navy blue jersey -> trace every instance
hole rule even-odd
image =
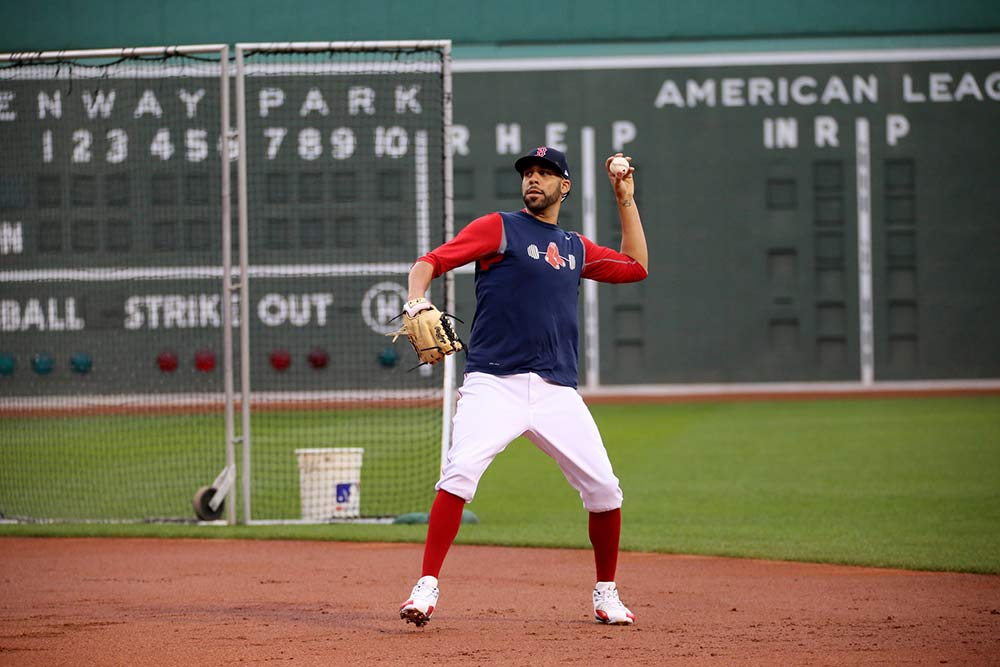
[[[578,294],[584,259],[584,247],[579,235],[538,220],[527,212],[502,212],[503,234],[499,251],[503,260],[490,263],[485,269],[481,263],[476,268],[476,311],[472,326],[466,369],[500,375],[533,372],[557,384],[576,387],[578,379]]]
[[[578,297],[581,278],[614,283],[638,281],[646,278],[646,270],[632,258],[612,249],[594,243],[585,237],[539,220],[523,209],[517,212],[490,213],[473,221],[448,242],[418,259],[433,265],[435,277],[471,261],[476,261],[476,311],[468,344],[466,370],[501,375],[534,372],[551,382],[576,388],[578,381]]]

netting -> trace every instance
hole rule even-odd
[[[193,520],[192,496],[218,476],[225,463],[223,372],[224,327],[222,154],[238,157],[222,119],[219,53],[185,57],[172,48],[155,57],[49,59],[20,57],[0,70],[0,416],[0,519],[113,521]],[[242,436],[253,445],[250,483],[251,520],[316,520],[382,517],[427,508],[440,463],[445,386],[441,367],[409,370],[416,363],[407,345],[387,338],[406,297],[406,273],[414,258],[445,239],[446,56],[439,48],[382,47],[245,53],[248,282],[245,298],[248,367],[251,385],[252,428]],[[430,297],[445,304],[441,282]]]
[[[244,57],[248,217],[252,435],[251,516],[253,520],[321,520],[330,518],[379,517],[428,509],[441,459],[443,381],[441,365],[411,370],[416,361],[404,338],[395,344],[385,334],[399,328],[398,316],[407,297],[407,272],[414,259],[444,239],[445,57],[440,49],[371,48],[356,44],[353,48],[306,51],[246,50]],[[430,298],[444,303],[440,284]]]
[[[225,465],[222,388],[221,137],[219,51],[202,55],[60,60],[29,58],[0,62],[0,336],[0,513],[7,519],[52,520],[192,520],[192,497],[198,488],[211,483]]]

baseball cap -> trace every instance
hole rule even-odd
[[[522,174],[529,165],[534,164],[541,164],[553,169],[565,179],[570,179],[570,170],[564,153],[554,148],[545,146],[540,146],[530,151],[516,161],[514,166],[518,174]]]

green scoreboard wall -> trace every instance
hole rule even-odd
[[[153,393],[198,394],[222,390],[224,311],[250,331],[250,366],[254,391],[400,391],[442,386],[429,367],[409,374],[386,335],[399,329],[398,317],[406,297],[405,275],[414,258],[443,237],[444,130],[441,54],[387,52],[365,63],[356,52],[282,58],[272,52],[246,55],[248,236],[249,286],[228,304],[223,300],[222,149],[226,148],[232,167],[232,257],[238,266],[236,136],[222,140],[219,64],[183,56],[160,60],[123,59],[116,63],[25,65],[0,69],[0,143],[6,155],[0,166],[0,396],[28,396]],[[248,294],[246,322],[240,322],[240,296]],[[239,330],[233,336],[237,361],[241,359]]]
[[[485,212],[520,208],[519,180],[511,165],[518,154],[543,143],[566,149],[574,172],[574,189],[563,210],[563,227],[581,231],[594,219],[596,242],[616,247],[620,240],[614,202],[602,170],[604,158],[617,150],[634,157],[639,205],[650,246],[650,278],[638,284],[599,287],[599,379],[602,384],[1000,378],[1000,59],[1000,48],[949,51],[788,53],[749,55],[456,61],[454,72],[454,160],[456,229]],[[192,269],[219,263],[218,151],[211,78],[181,86],[157,81],[158,113],[145,113],[140,80],[115,124],[89,118],[78,99],[64,102],[60,119],[40,118],[37,90],[26,109],[0,81],[0,130],[7,138],[0,187],[0,352],[18,355],[18,372],[1,378],[3,395],[88,391],[73,375],[42,386],[23,365],[38,346],[89,352],[95,358],[128,350],[160,350],[219,346],[219,282],[210,276],[179,277],[169,290],[51,280],[32,284],[7,280],[20,272],[90,270],[122,264],[160,267],[175,250]],[[340,322],[372,344],[356,353],[372,359],[373,374],[385,372],[375,360],[386,341],[361,311],[367,282],[331,302],[330,283],[319,279],[300,294],[287,284],[263,291],[301,299],[287,308],[312,309],[307,328],[281,322],[293,342],[334,347]],[[330,220],[337,218],[336,175],[350,168],[328,145],[317,160],[275,160],[260,182],[325,183]],[[331,247],[328,259],[312,246],[303,260],[301,238],[285,244],[259,237],[252,242],[272,247],[269,263],[340,262],[363,250]],[[150,294],[185,294],[183,322],[157,327],[136,320]],[[56,183],[47,177],[53,150],[91,152],[95,158],[74,163],[72,178]],[[99,392],[150,390],[148,377],[137,373],[93,381]],[[474,306],[470,271],[457,277],[457,314],[470,322]],[[290,141],[300,141],[316,119],[289,112],[282,122]],[[166,143],[156,138],[167,128],[174,160],[196,160],[200,170],[164,170]],[[132,184],[115,168],[115,146],[128,134]],[[343,105],[332,88],[330,127],[364,128],[355,117],[334,118]],[[141,200],[149,215],[125,223],[118,202]],[[289,109],[305,108],[307,81],[288,87]],[[180,91],[208,90],[194,118]],[[295,389],[294,373],[269,386],[263,361],[255,376],[266,386]],[[187,369],[197,388],[218,388],[218,380]],[[364,207],[354,201],[353,218],[366,225]],[[97,94],[97,84],[78,88],[79,99]],[[265,152],[270,141],[261,135],[250,143]],[[310,205],[310,221],[320,219],[324,207]],[[389,283],[406,284],[402,274],[384,278]]]
[[[456,63],[456,216],[459,226],[481,212],[519,206],[518,183],[510,165],[517,154],[543,142],[565,148],[576,174],[573,193],[564,205],[563,226],[582,231],[584,169],[598,169],[606,156],[620,150],[634,159],[639,206],[650,247],[650,277],[639,284],[599,288],[601,383],[739,382],[860,380],[866,365],[874,380],[995,377],[1000,375],[1000,163],[1000,49],[957,52],[929,51],[530,61]],[[596,174],[597,242],[614,247],[620,242],[615,204],[603,173]],[[581,135],[592,129],[597,159],[581,165]],[[859,216],[869,219],[871,244],[859,243]],[[859,298],[865,272],[871,275],[871,300]]]

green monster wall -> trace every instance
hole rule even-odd
[[[444,3],[210,3],[53,2],[0,8],[0,51],[239,41],[450,38],[455,41],[455,209],[458,228],[479,214],[520,206],[513,161],[518,154],[540,143],[564,146],[577,173],[562,225],[582,231],[586,193],[582,176],[616,149],[634,156],[641,209],[651,248],[651,276],[643,284],[600,287],[600,382],[623,383],[859,380],[869,371],[876,380],[1000,377],[1000,189],[996,188],[1000,121],[1000,5],[989,2],[780,3],[633,3],[612,12],[597,2],[470,4],[457,10]],[[594,193],[598,243],[615,246],[618,241],[612,198],[599,171]],[[458,277],[458,313],[472,314],[471,275]],[[87,335],[99,337],[120,325],[99,318],[92,299]],[[66,313],[66,294],[55,294],[58,319],[71,325],[80,313]],[[179,348],[197,332],[176,333]],[[287,164],[291,181],[300,178],[295,164]],[[593,137],[593,155],[583,152],[587,137]],[[100,311],[115,315],[121,303]],[[254,376],[266,384],[266,367]],[[7,200],[8,209],[28,202]]]
[[[915,61],[930,54],[915,51],[896,62],[864,62],[872,54],[851,56],[859,62],[745,64],[742,59],[622,60],[621,68],[459,73],[456,88],[456,117],[468,127],[469,140],[456,146],[457,218],[517,203],[505,189],[513,156],[537,144],[563,144],[578,169],[577,192],[564,206],[563,225],[581,230],[583,170],[597,165],[581,163],[581,133],[591,127],[599,160],[618,149],[635,157],[638,201],[651,247],[651,275],[643,284],[601,287],[601,377],[604,382],[857,380],[867,362],[877,379],[992,377],[1000,373],[1000,355],[991,341],[1000,340],[1000,295],[994,287],[1000,277],[996,146],[1000,144],[1000,50],[994,49],[988,59]],[[597,173],[598,241],[615,247],[618,221],[606,179]],[[867,271],[872,282],[871,327],[862,327],[860,284]],[[870,219],[870,268],[862,272],[858,218]],[[872,336],[870,355],[863,361],[861,342],[865,330]],[[552,102],[538,106],[525,91],[540,91]],[[831,55],[814,54],[807,59],[821,61]]]
[[[800,1],[778,0],[722,0],[717,2],[640,0],[618,5],[592,0],[469,2],[386,0],[359,2],[316,0],[277,2],[270,0],[142,0],[51,0],[45,3],[5,2],[0,7],[0,48],[4,51],[223,42],[389,39],[451,39],[460,47],[548,47],[567,44],[591,52],[617,42],[627,42],[631,51],[645,43],[679,40],[724,40],[913,36],[987,36],[1000,30],[1000,7],[990,0],[884,0]]]

